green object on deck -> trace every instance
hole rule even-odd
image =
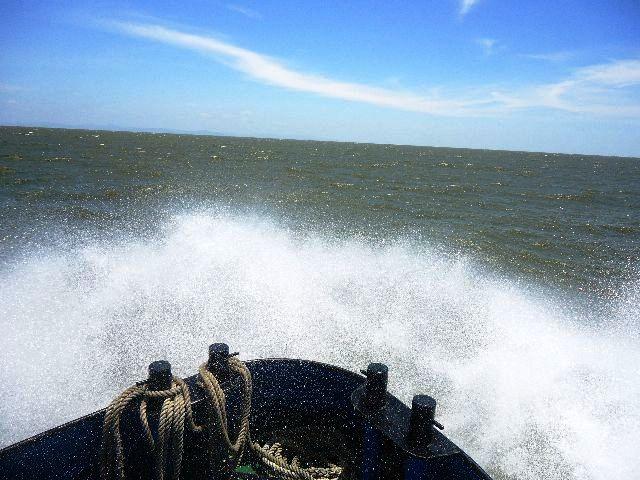
[[[253,474],[257,474],[251,465],[240,465],[242,466],[238,466],[235,470],[235,472],[240,473]]]

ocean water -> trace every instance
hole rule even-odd
[[[498,479],[600,479],[640,477],[640,159],[346,143],[30,128],[0,128],[0,376],[4,395],[0,407],[0,445],[6,445],[105,405],[119,390],[144,377],[148,362],[166,357],[179,375],[193,374],[212,341],[226,341],[245,358],[284,356],[317,359],[357,370],[376,360],[390,365],[390,390],[407,402],[415,393],[428,393],[439,399],[438,416],[450,436]]]

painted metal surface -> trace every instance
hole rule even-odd
[[[360,375],[337,367],[310,361],[283,359],[265,359],[245,362],[253,377],[253,394],[251,424],[252,438],[267,443],[286,438],[312,455],[321,451],[325,457],[339,459],[345,466],[348,478],[371,480],[392,479],[489,479],[488,475],[455,445],[439,432],[434,430],[431,445],[414,447],[409,440],[411,410],[394,397],[386,393],[386,401],[377,403],[375,409],[362,408],[361,398],[366,390],[366,380]],[[62,480],[99,479],[99,462],[104,409],[0,450],[0,480]],[[128,478],[151,479],[151,461],[135,411],[130,411],[122,418],[122,430],[126,456]],[[252,476],[212,468],[206,453],[206,440],[190,433],[185,439],[185,457],[183,467],[183,478],[196,479],[233,477],[246,478]],[[227,397],[230,423],[240,414],[240,383],[231,376],[221,383]],[[194,377],[186,379],[192,393],[192,404],[196,421],[202,421],[206,416],[204,396]]]

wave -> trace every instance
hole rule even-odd
[[[105,405],[118,391],[144,376],[147,363],[161,357],[171,361],[177,374],[190,375],[204,357],[208,342],[226,341],[245,358],[287,356],[325,361],[356,370],[375,360],[390,364],[390,390],[407,402],[414,393],[428,393],[439,399],[439,418],[450,436],[498,478],[539,479],[579,479],[632,478],[640,474],[640,460],[636,449],[640,442],[639,325],[640,284],[629,285],[619,298],[599,309],[598,318],[581,304],[478,268],[468,259],[412,241],[370,243],[360,238],[342,239],[314,234],[305,236],[262,218],[197,211],[175,216],[151,239],[122,238],[118,241],[91,238],[67,248],[35,252],[13,260],[0,275],[0,377],[4,393],[0,409],[0,444],[7,444]]]

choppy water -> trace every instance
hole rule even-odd
[[[147,362],[166,356],[181,374],[193,373],[210,341],[227,341],[247,358],[269,356],[313,358],[357,369],[374,360],[390,364],[392,391],[407,401],[415,393],[430,393],[440,400],[439,412],[449,435],[498,478],[540,479],[640,477],[640,308],[640,160],[634,159],[322,142],[16,128],[0,128],[0,376],[4,393],[0,408],[0,446],[100,407],[121,388],[144,376]],[[77,393],[73,401],[66,400],[69,389]]]

